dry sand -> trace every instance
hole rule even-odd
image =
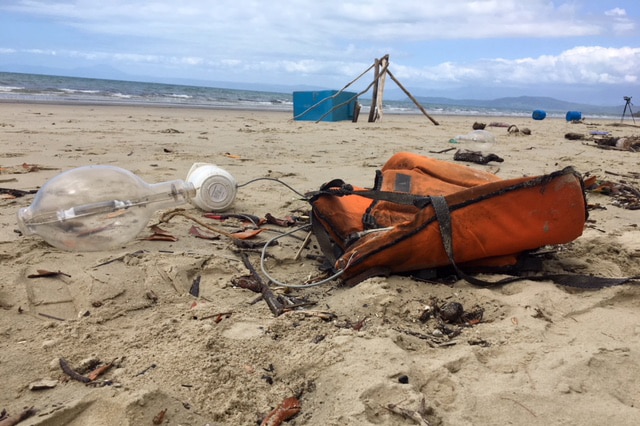
[[[252,291],[235,287],[231,281],[248,273],[228,238],[210,241],[188,235],[192,222],[179,216],[162,226],[178,238],[178,242],[135,240],[119,250],[79,253],[59,251],[38,238],[17,234],[16,211],[32,203],[32,196],[0,200],[0,378],[0,407],[13,416],[32,406],[38,413],[21,424],[56,425],[148,425],[164,409],[163,425],[253,425],[288,396],[299,395],[301,411],[288,425],[409,425],[418,423],[397,413],[401,409],[424,413],[424,424],[633,425],[640,417],[640,289],[633,284],[593,291],[571,291],[548,282],[525,281],[493,289],[480,289],[462,281],[449,285],[419,282],[404,277],[372,278],[350,289],[334,283],[290,294],[315,302],[313,309],[335,313],[333,321],[294,312],[276,317]],[[507,178],[547,173],[572,165],[580,172],[638,187],[638,153],[598,149],[592,142],[564,140],[566,132],[612,131],[615,136],[639,134],[638,128],[615,126],[613,121],[589,120],[579,125],[551,119],[436,116],[438,127],[422,116],[385,115],[380,123],[333,123],[293,122],[289,113],[131,107],[0,104],[0,187],[33,190],[61,171],[88,164],[112,164],[131,170],[150,183],[184,178],[193,162],[213,162],[233,174],[240,184],[257,177],[279,178],[303,193],[335,177],[360,186],[372,186],[375,171],[395,152],[410,151],[453,162],[453,152],[432,153],[450,148],[449,138],[470,131],[474,121],[500,121],[531,129],[532,136],[512,136],[502,127],[486,128],[498,138],[491,151],[504,158],[504,163],[468,164]],[[638,212],[617,207],[612,197],[589,193],[588,202],[603,207],[592,210],[583,237],[558,249],[548,261],[561,270],[612,277],[640,275]],[[310,206],[281,184],[262,181],[240,188],[232,212],[281,217],[307,211]],[[422,322],[418,318],[433,298],[484,309],[484,321],[449,339],[438,334],[434,321]],[[282,281],[299,282],[320,272],[312,259],[291,260],[301,242],[289,238],[269,251],[283,260],[270,271]],[[77,370],[90,359],[117,362],[94,386],[67,379],[58,362],[61,357]],[[59,277],[27,278],[39,269],[65,272]],[[201,277],[199,298],[188,293],[195,278]],[[22,174],[22,163],[42,165],[42,169]],[[32,390],[30,385],[47,379],[50,389]],[[303,254],[319,253],[314,242]],[[201,214],[195,207],[185,206],[191,214]]]

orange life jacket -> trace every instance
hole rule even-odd
[[[568,243],[581,235],[588,215],[582,177],[570,167],[547,175],[504,180],[492,174],[461,165],[442,161],[410,153],[397,153],[377,173],[373,189],[355,188],[340,180],[330,181],[311,197],[313,231],[325,255],[332,263],[335,270],[343,270],[342,279],[352,286],[373,275],[384,275],[445,267],[504,267],[514,265],[520,254],[548,245]]]

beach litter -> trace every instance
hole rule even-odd
[[[637,152],[640,151],[640,136],[629,136],[613,137],[610,132],[602,131],[591,131],[588,135],[583,133],[571,132],[565,134],[564,138],[568,140],[582,140],[595,142],[595,146],[602,149]]]
[[[178,241],[178,238],[167,231],[163,229],[156,225],[152,225],[150,228],[153,233],[149,236],[140,238],[140,240],[153,241],[167,241],[174,242]]]
[[[27,278],[31,279],[35,278],[54,277],[58,277],[62,276],[70,278],[72,276],[59,270],[57,271],[52,271],[40,269],[37,269],[37,273],[35,274],[31,274],[27,275]]]
[[[547,114],[546,111],[538,109],[532,112],[532,119],[538,121],[543,120],[545,119]]]
[[[475,130],[467,134],[454,136],[454,138],[449,141],[452,143],[457,143],[462,141],[466,141],[486,143],[495,143],[495,136],[491,132],[484,130]]]
[[[581,112],[579,111],[568,111],[565,117],[567,122],[570,122],[575,124],[578,123],[583,123],[584,121],[584,117],[583,117]]]
[[[297,415],[301,409],[300,401],[295,397],[288,397],[264,418],[260,425],[263,426],[280,426],[283,422],[287,421]]]
[[[510,278],[488,281],[471,276],[458,267],[454,258],[455,247],[464,247],[468,254],[463,262],[483,262],[492,258],[485,245],[478,242],[480,233],[488,233],[495,249],[504,244],[511,250],[521,246],[521,253],[511,252],[515,256],[534,251],[544,246],[569,243],[581,235],[588,216],[582,176],[571,167],[540,176],[503,180],[492,174],[430,158],[404,152],[395,154],[385,165],[382,174],[376,176],[376,190],[357,189],[337,179],[326,184],[311,199],[315,235],[324,254],[333,266],[333,271],[346,285],[353,286],[371,277],[415,272],[433,280],[443,279],[443,273],[452,273],[472,284],[483,287],[507,284],[522,280],[548,280],[564,286],[591,289],[623,284],[636,279],[632,277],[610,279],[603,277],[569,274],[519,275],[517,270],[509,271]],[[427,178],[417,172],[411,174],[411,180],[405,178],[408,170],[428,170]],[[517,234],[503,233],[505,226],[519,229]],[[504,257],[505,252],[501,250],[500,255],[505,266],[515,264]],[[468,234],[451,224],[464,223]],[[421,245],[431,248],[428,252],[414,250]],[[384,201],[371,206],[370,202],[359,202],[371,199]],[[419,196],[434,193],[447,194],[442,196]],[[433,176],[447,176],[445,183]],[[474,263],[470,270],[481,267],[481,263]],[[497,265],[488,263],[486,267],[495,269]],[[375,227],[361,227],[371,222]],[[488,210],[493,213],[485,220]],[[406,188],[411,181],[411,192]],[[541,222],[532,224],[534,218]],[[346,234],[348,239],[339,238]],[[527,212],[536,211],[533,216]],[[541,265],[536,270],[541,273]]]
[[[564,134],[564,138],[568,140],[583,140],[587,139],[587,136],[581,133],[571,132]]]
[[[481,164],[486,164],[492,161],[502,162],[503,159],[494,154],[485,154],[483,151],[490,148],[496,140],[494,135],[488,131],[480,129],[476,129],[469,133],[462,135],[458,135],[448,141],[450,143],[455,144],[469,142],[476,150],[460,149],[454,154],[454,160],[459,161],[466,161]],[[478,126],[478,123],[474,123],[474,128],[483,126]]]
[[[196,188],[190,183],[179,179],[150,185],[130,171],[111,165],[91,165],[68,170],[47,181],[37,193],[31,205],[18,210],[18,224],[23,235],[38,235],[51,245],[64,250],[77,251],[95,251],[113,249],[134,239],[144,228],[157,210],[187,203],[196,195]]]
[[[516,135],[514,136],[527,135],[525,136],[531,135],[531,131],[529,128],[525,128],[519,129],[516,125],[512,125],[508,127],[507,131],[509,135]]]
[[[615,182],[608,180],[599,180],[593,176],[592,178],[585,181],[585,190],[592,193],[596,193],[614,197],[613,205],[625,209],[632,210],[636,210],[640,209],[640,189],[637,188],[625,182]]]
[[[0,199],[13,199],[22,197],[26,195],[32,194],[36,194],[37,190],[22,190],[7,188],[0,188]]]
[[[640,136],[626,136],[617,138],[613,137],[608,137],[594,140],[598,147],[602,149],[609,149],[625,151],[640,152]]]
[[[486,126],[491,127],[498,127],[507,128],[511,126],[511,124],[506,122],[491,122]]]
[[[8,412],[4,408],[0,413],[0,426],[14,426],[31,417],[37,414],[37,410],[32,407],[22,411],[15,417],[10,416]]]
[[[166,407],[156,414],[152,420],[152,423],[155,425],[160,425],[164,423],[166,415],[167,409]]]
[[[42,166],[44,165],[24,163],[18,166],[0,167],[0,174],[21,174],[35,172],[45,170],[60,170],[56,167]]]
[[[105,380],[99,383],[97,380],[113,367],[117,365],[123,359],[117,358],[110,362],[104,363],[96,359],[92,359],[86,360],[80,368],[76,369],[72,368],[68,361],[62,357],[58,359],[61,370],[70,378],[81,383],[103,386],[109,386],[114,384],[109,380]]]
[[[479,324],[483,320],[484,309],[475,305],[471,311],[465,311],[463,304],[456,301],[452,301],[442,302],[436,298],[432,298],[429,305],[425,306],[419,317],[420,322],[425,323],[433,318],[441,328],[444,323],[449,324],[459,325],[464,327],[468,327]]]
[[[413,410],[401,407],[397,404],[388,404],[384,407],[389,411],[402,417],[403,418],[411,420],[416,424],[420,426],[430,426],[431,424],[428,419],[428,414],[433,414],[433,410],[431,407],[427,407],[424,397],[421,401],[420,408],[417,410]]]
[[[465,149],[459,149],[454,155],[454,160],[459,161],[465,161],[480,164],[487,164],[492,161],[499,162],[503,162],[504,159],[495,154],[491,153],[485,154],[480,151],[473,151]]]

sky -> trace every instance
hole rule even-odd
[[[535,0],[370,0],[364,1],[332,0],[0,0],[0,72],[42,72],[49,74],[141,80],[157,82],[183,81],[253,83],[339,89],[358,77],[379,58],[389,53],[391,73],[414,95],[451,97],[461,99],[493,99],[506,96],[550,96],[557,99],[601,105],[624,104],[623,96],[640,96],[640,0],[577,0],[557,1]],[[374,77],[367,73],[351,87],[362,91]]]

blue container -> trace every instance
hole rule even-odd
[[[534,110],[532,114],[532,118],[535,120],[543,120],[546,116],[546,112],[542,110]]]
[[[581,112],[577,111],[568,111],[566,114],[566,121],[578,121],[582,119],[582,115]]]
[[[338,94],[338,90],[326,90],[324,91],[305,91],[293,92],[293,115],[295,120],[317,121],[322,117],[322,121],[332,121],[353,120],[355,110],[357,103],[357,93],[349,92],[342,92]],[[331,110],[335,107],[344,103],[346,103],[332,111]]]

